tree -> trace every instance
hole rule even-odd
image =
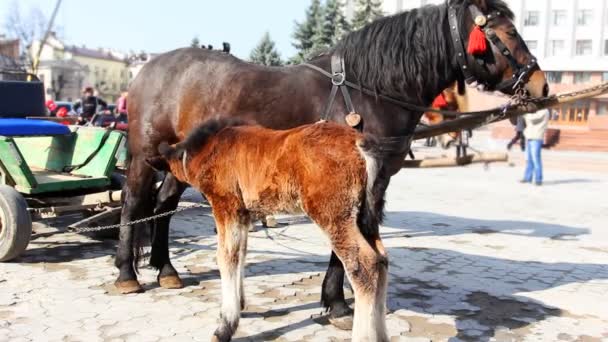
[[[346,33],[350,32],[350,26],[344,15],[343,6],[342,2],[339,0],[327,0],[326,4],[319,21],[312,39],[313,43],[312,51],[318,51],[327,49],[334,45],[342,39]]]
[[[356,0],[355,9],[352,25],[354,30],[358,30],[377,19],[384,16],[382,9],[382,2],[379,0]]]
[[[319,24],[322,8],[320,0],[312,0],[311,4],[306,11],[306,19],[301,23],[295,22],[295,31],[293,35],[294,40],[293,45],[298,51],[297,55],[292,58],[291,62],[298,63],[304,60],[309,51],[313,46],[313,37]]]
[[[271,38],[268,32],[266,32],[258,44],[251,53],[250,57],[250,61],[254,63],[269,66],[278,66],[283,65],[283,63],[278,52],[276,51],[275,43]]]
[[[33,52],[30,49],[34,41],[42,39],[45,33],[47,24],[47,20],[39,7],[32,7],[28,16],[23,16],[20,8],[18,2],[14,1],[9,8],[5,21],[5,29],[9,36],[19,40],[21,45],[21,57],[23,62],[30,70],[33,68],[34,60]]]
[[[191,41],[190,46],[194,48],[200,48],[200,42],[199,38],[195,36]]]

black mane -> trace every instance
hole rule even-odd
[[[379,19],[363,28],[346,36],[334,50],[344,56],[347,72],[347,77],[358,82],[363,86],[385,95],[400,99],[413,100],[423,104],[429,104],[438,92],[444,89],[456,77],[452,65],[453,51],[447,16],[447,2],[441,5],[431,5]],[[502,0],[487,0],[488,11],[498,11],[512,20],[514,14]],[[470,0],[453,0],[449,3],[459,7],[458,14],[462,19]]]

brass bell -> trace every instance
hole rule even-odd
[[[482,15],[480,15],[476,17],[474,21],[476,25],[482,27],[486,25],[487,24],[487,20],[486,16]]]
[[[345,119],[347,123],[350,127],[356,127],[361,121],[361,116],[358,114],[353,112],[346,115]]]

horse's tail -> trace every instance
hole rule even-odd
[[[389,179],[382,173],[382,163],[385,155],[382,143],[376,138],[370,135],[365,135],[363,139],[359,141],[358,147],[365,161],[367,178],[366,179],[365,190],[363,194],[357,220],[358,226],[362,234],[366,237],[376,237],[379,233],[379,226],[383,220],[383,213],[385,201],[384,198]]]

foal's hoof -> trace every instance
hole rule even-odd
[[[159,277],[158,281],[161,287],[165,289],[179,289],[183,288],[183,283],[179,276],[175,275],[170,275],[172,276]]]
[[[335,327],[342,330],[352,330],[353,328],[353,317],[349,315],[345,315],[347,316],[335,317],[329,316],[328,321]]]
[[[276,228],[278,227],[278,223],[275,217],[273,216],[267,216],[266,219],[266,227],[269,228]]]
[[[127,281],[117,281],[115,282],[115,286],[120,293],[123,294],[128,294],[139,293],[143,292],[143,288],[137,280],[129,280]]]

